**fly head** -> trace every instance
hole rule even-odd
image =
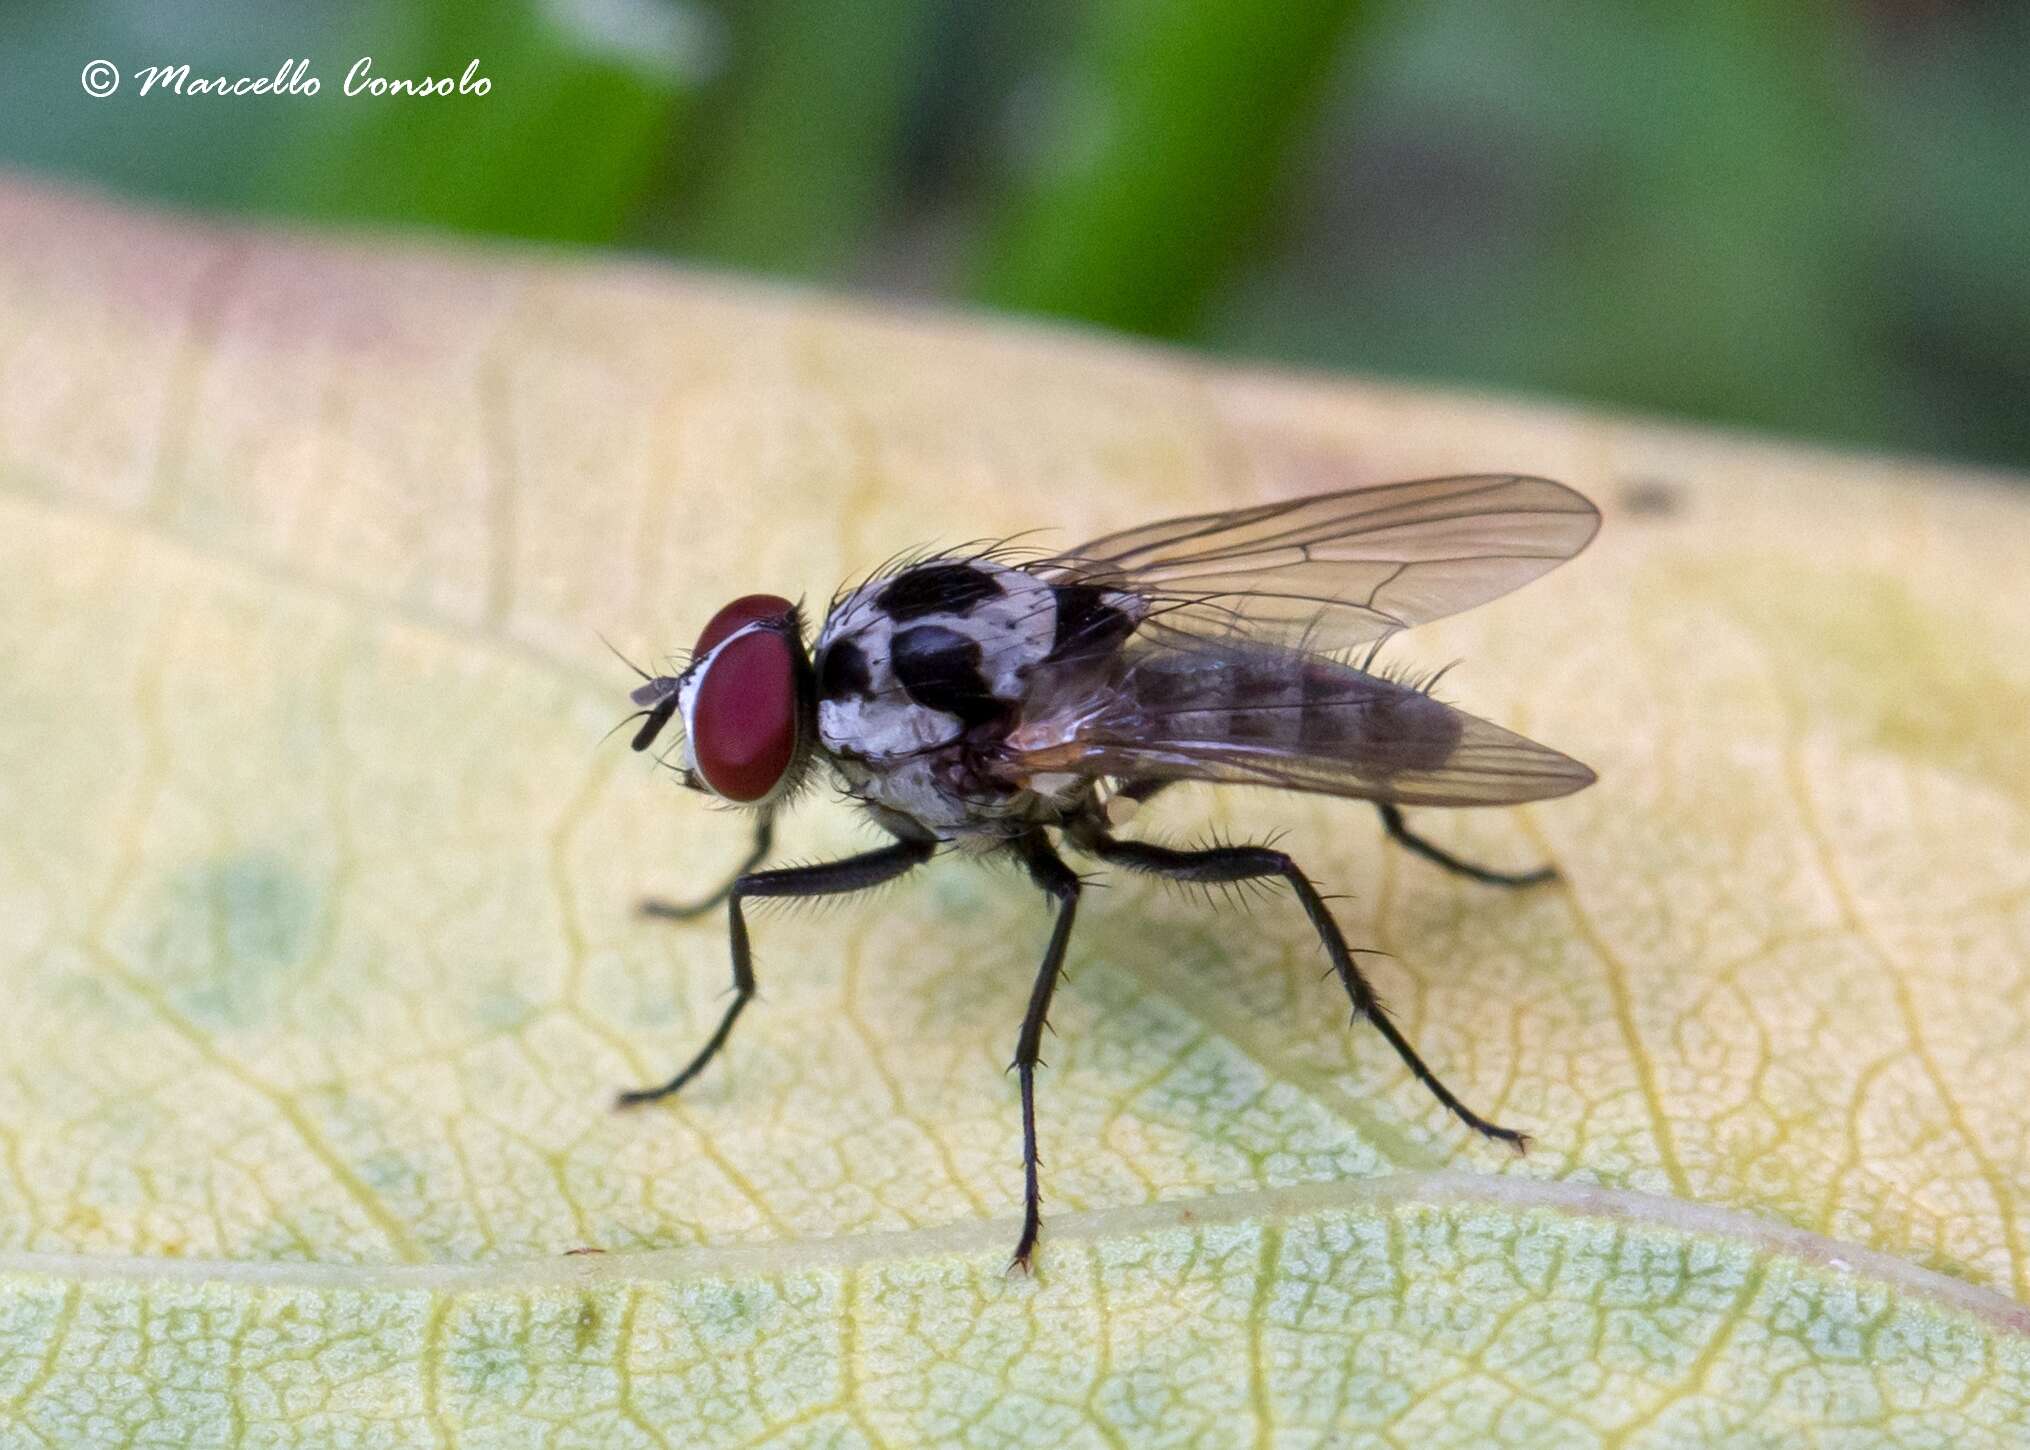
[[[643,722],[630,743],[637,752],[649,749],[674,719],[682,719],[682,775],[685,785],[739,805],[762,806],[790,792],[806,774],[816,736],[816,690],[798,609],[792,602],[774,595],[748,595],[721,607],[701,632],[688,665],[680,674],[650,677],[630,694]]]

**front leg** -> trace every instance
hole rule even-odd
[[[659,1086],[620,1092],[615,1108],[625,1108],[660,1099],[678,1091],[703,1070],[723,1046],[735,1022],[755,992],[748,934],[742,904],[749,897],[812,897],[849,893],[885,883],[928,861],[936,850],[936,840],[927,837],[898,839],[894,844],[834,862],[742,874],[727,892],[734,996],[714,1034],[688,1065]]]
[[[1063,964],[1081,889],[1080,879],[1062,860],[1040,831],[1013,844],[1036,884],[1060,904],[1055,925],[1032,988],[1011,1068],[1018,1073],[1021,1099],[1025,1182],[1024,1221],[1010,1267],[1028,1271],[1040,1231],[1040,1162],[1037,1145],[1034,1088],[1036,1068],[1040,1065],[1040,1046],[1053,993]]]
[[[758,814],[753,838],[748,856],[724,884],[706,896],[687,903],[677,903],[657,898],[644,899],[639,908],[642,914],[662,919],[683,921],[697,918],[729,898],[740,880],[757,870],[767,858],[773,846],[773,810],[764,809]]]

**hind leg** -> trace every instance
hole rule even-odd
[[[1485,884],[1515,888],[1537,885],[1557,878],[1555,868],[1545,867],[1530,871],[1511,873],[1494,870],[1465,861],[1413,832],[1408,828],[1398,807],[1388,802],[1376,802],[1387,834],[1405,848],[1451,872]]]
[[[1294,890],[1352,1003],[1356,1018],[1367,1017],[1418,1080],[1453,1114],[1478,1133],[1524,1151],[1529,1141],[1527,1134],[1491,1123],[1462,1103],[1428,1067],[1393,1022],[1361,972],[1338,925],[1310,880],[1285,852],[1261,846],[1229,846],[1195,850],[1179,850],[1140,842],[1119,840],[1097,830],[1081,830],[1076,844],[1101,859],[1134,870],[1187,882],[1221,883],[1271,877],[1281,878]]]

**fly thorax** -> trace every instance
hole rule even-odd
[[[820,737],[830,751],[871,758],[896,757],[956,742],[967,734],[1011,722],[1022,703],[1028,672],[1051,654],[1058,617],[1052,585],[1019,570],[984,560],[944,561],[919,565],[857,590],[832,612],[821,637],[817,657]]]

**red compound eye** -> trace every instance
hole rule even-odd
[[[785,618],[793,612],[794,604],[778,596],[763,594],[754,594],[738,598],[720,609],[708,622],[699,635],[692,657],[700,660],[728,637],[747,625],[759,621]]]
[[[699,683],[689,723],[691,745],[699,772],[716,795],[737,802],[751,802],[767,797],[790,766],[796,750],[798,725],[797,644],[776,630],[755,630],[725,644],[709,662]],[[707,638],[732,610],[751,601],[742,600],[722,611],[707,628]]]

